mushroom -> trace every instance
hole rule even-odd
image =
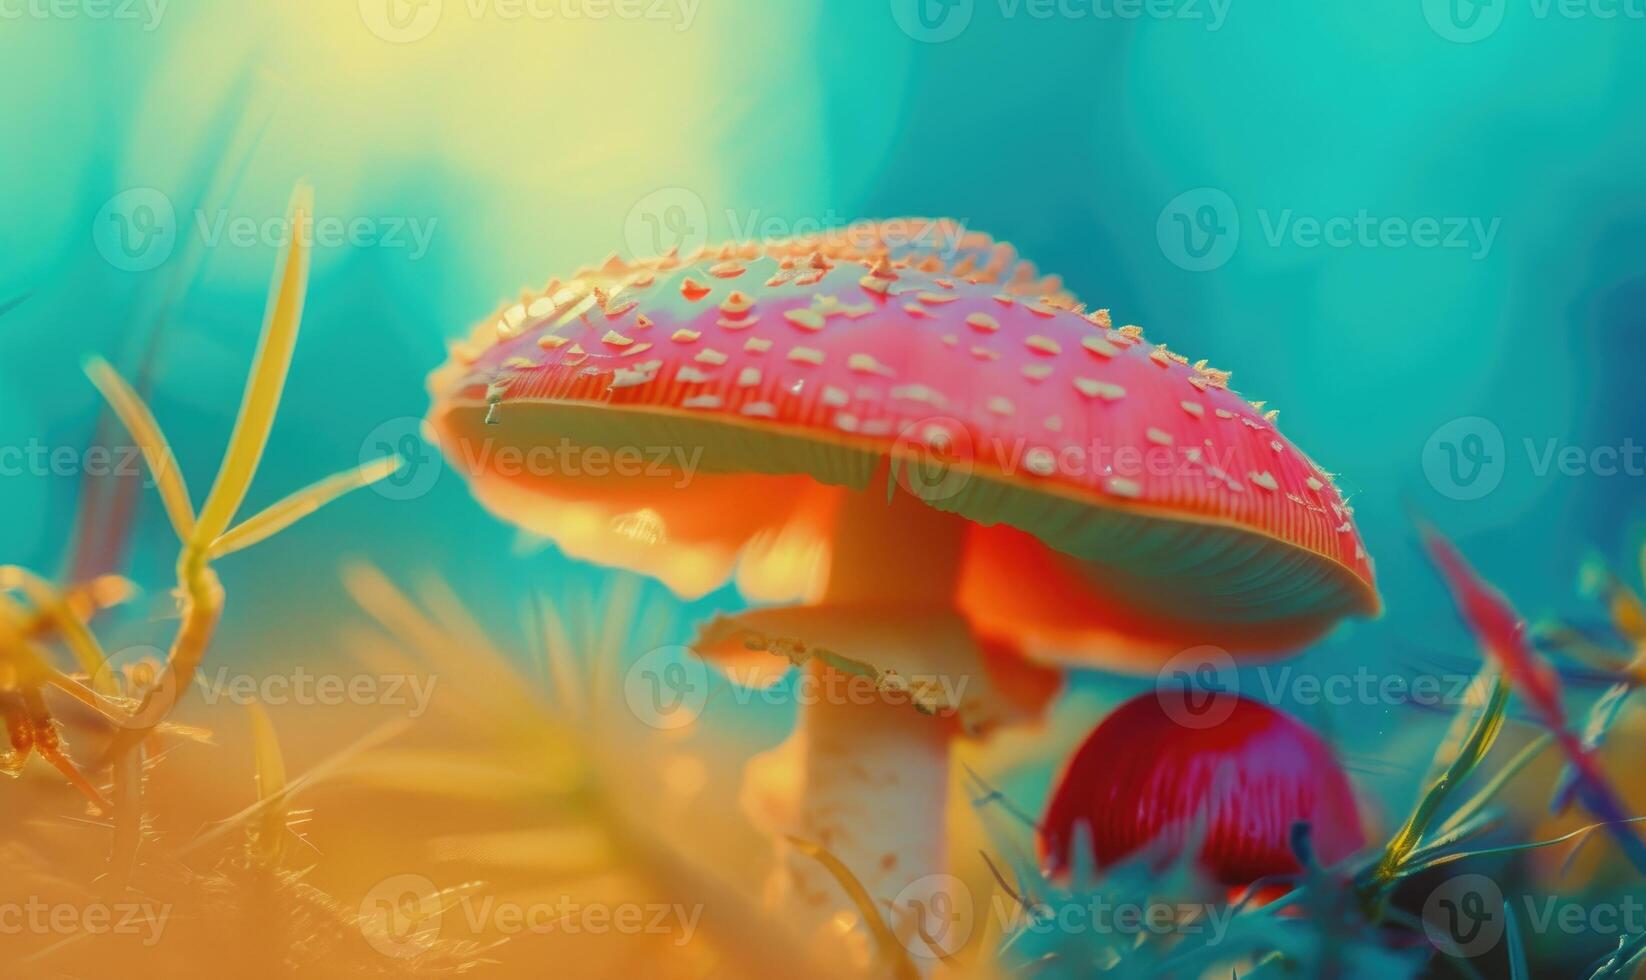
[[[885,904],[911,881],[944,868],[948,744],[952,735],[1035,714],[1053,688],[1017,651],[1045,651],[1059,662],[1152,669],[1183,647],[1212,641],[1231,651],[1274,651],[1313,640],[1346,616],[1377,611],[1372,571],[1346,504],[1329,477],[1278,433],[1273,416],[1227,389],[1227,375],[1147,342],[1138,327],[1113,327],[1107,311],[1088,312],[1005,244],[951,222],[906,219],[824,235],[631,260],[615,257],[500,307],[431,377],[433,432],[485,507],[582,559],[650,574],[690,598],[734,580],[751,601],[792,605],[757,609],[708,624],[696,649],[737,666],[802,664],[811,689],[791,744],[753,769],[774,779],[748,791],[788,833],[825,845]],[[821,911],[844,900],[822,873],[788,893]],[[531,465],[536,449],[576,446],[578,466]]]
[[[1102,869],[1140,852],[1176,858],[1191,836],[1199,841],[1196,863],[1213,879],[1232,888],[1248,885],[1260,878],[1298,873],[1301,869],[1291,844],[1293,826],[1301,821],[1310,824],[1312,849],[1321,865],[1332,865],[1358,851],[1366,843],[1350,783],[1330,749],[1314,732],[1289,715],[1242,696],[1222,693],[1216,723],[1183,725],[1160,694],[1148,693],[1130,699],[1105,718],[1081,744],[1058,781],[1041,825],[1041,855],[1053,876],[1067,875],[1077,865],[1077,839]]]

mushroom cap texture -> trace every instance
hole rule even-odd
[[[1350,783],[1327,745],[1295,718],[1257,702],[1230,694],[1217,696],[1235,699],[1228,717],[1204,728],[1181,723],[1166,706],[1174,694],[1149,692],[1125,702],[1098,725],[1071,758],[1056,786],[1042,823],[1041,855],[1054,875],[1069,870],[1077,835],[1085,837],[1099,868],[1107,867],[1147,847],[1160,856],[1177,856],[1190,834],[1199,833],[1198,865],[1219,882],[1233,886],[1301,870],[1289,842],[1294,823],[1308,821],[1316,860],[1331,865],[1358,851],[1366,842]]]
[[[1051,657],[1147,669],[1188,645],[1211,641],[1235,652],[1274,652],[1312,641],[1346,616],[1378,612],[1372,567],[1348,507],[1329,476],[1278,432],[1273,416],[1228,389],[1228,375],[1148,342],[1138,327],[1114,327],[1106,310],[1088,311],[1006,245],[948,220],[900,219],[807,238],[709,247],[692,254],[605,262],[502,305],[430,376],[432,432],[486,507],[529,531],[555,540],[570,556],[651,574],[685,595],[699,595],[734,579],[752,599],[799,600],[818,594],[843,492],[907,492],[965,520],[966,547],[955,603],[983,632],[1010,636]]]

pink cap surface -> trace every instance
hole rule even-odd
[[[826,563],[838,493],[864,490],[888,459],[903,490],[970,521],[957,604],[982,628],[1081,657],[1154,649],[1153,660],[1186,643],[1217,642],[1231,649],[1276,649],[1312,639],[1343,616],[1378,609],[1372,569],[1346,503],[1328,476],[1279,432],[1272,416],[1228,389],[1226,375],[1151,344],[1137,327],[1113,327],[1106,310],[1088,313],[1004,245],[952,223],[909,219],[824,238],[723,246],[691,256],[608,262],[499,309],[431,377],[432,421],[445,450],[490,508],[583,558],[648,571],[688,594],[706,591],[733,577],[762,599],[804,596]],[[578,472],[540,452],[574,445]]]

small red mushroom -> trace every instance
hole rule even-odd
[[[1076,839],[1084,836],[1100,869],[1148,848],[1162,858],[1177,857],[1191,834],[1201,841],[1197,862],[1212,879],[1235,888],[1266,877],[1300,872],[1290,841],[1295,824],[1308,822],[1316,861],[1328,867],[1358,851],[1366,843],[1351,785],[1332,752],[1316,734],[1293,717],[1258,702],[1228,693],[1234,702],[1227,718],[1207,727],[1180,725],[1158,695],[1150,692],[1129,700],[1104,719],[1081,745],[1062,774],[1042,822],[1041,857],[1054,877],[1068,874],[1074,861]]]

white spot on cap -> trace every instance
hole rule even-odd
[[[743,349],[747,352],[759,354],[769,351],[772,346],[772,342],[770,339],[755,337],[751,337],[745,341]]]
[[[1159,428],[1151,427],[1146,430],[1146,438],[1152,443],[1163,446],[1171,446],[1174,442],[1172,435]]]
[[[1053,339],[1040,335],[1031,335],[1024,340],[1029,349],[1037,353],[1048,355],[1058,355],[1061,351],[1061,346]]]
[[[994,396],[987,399],[987,406],[990,411],[1000,415],[1009,416],[1015,414],[1015,407],[1010,399],[998,396]]]
[[[676,380],[685,383],[702,383],[710,380],[710,375],[689,365],[684,365],[676,372]]]
[[[871,355],[864,353],[855,353],[848,356],[848,368],[855,372],[877,374],[891,376],[893,372]]]
[[[812,331],[818,331],[824,328],[826,321],[824,315],[809,309],[795,309],[784,312],[783,316],[786,320],[797,327]]]
[[[1030,473],[1041,476],[1050,476],[1057,473],[1056,456],[1050,449],[1043,447],[1035,447],[1028,450],[1024,456],[1024,466]]]
[[[703,363],[717,366],[725,364],[729,357],[724,353],[712,348],[704,348],[695,355],[694,360]]]
[[[1278,491],[1278,483],[1275,477],[1268,471],[1260,472],[1248,472],[1248,479],[1251,483],[1270,491]]]
[[[736,383],[738,387],[753,387],[759,384],[762,377],[762,373],[758,368],[750,367],[745,367],[740,372],[737,378]]]
[[[723,406],[723,400],[718,396],[710,394],[686,397],[682,402],[683,407],[691,409],[717,409]]]
[[[849,397],[847,392],[835,386],[825,386],[822,391],[821,399],[824,404],[833,407],[843,407],[849,403]]]
[[[743,415],[752,417],[773,418],[777,416],[776,407],[770,402],[751,402],[743,406],[739,412]]]
[[[820,350],[813,348],[798,346],[789,351],[787,359],[792,362],[814,365],[821,365],[824,361],[824,353]]]
[[[1137,481],[1119,477],[1110,477],[1105,485],[1109,492],[1117,496],[1129,498],[1138,498],[1142,496],[1142,487]]]
[[[1107,401],[1115,401],[1125,397],[1126,389],[1119,385],[1082,377],[1076,377],[1073,384],[1080,392],[1088,397],[1097,398]]]
[[[984,313],[978,312],[969,315],[966,320],[967,325],[977,330],[987,332],[993,332],[999,330],[999,323],[994,317]]]
[[[1197,418],[1203,417],[1204,413],[1204,406],[1197,402],[1184,400],[1180,404],[1184,411]]]
[[[690,343],[699,339],[701,335],[700,331],[684,328],[676,330],[671,336],[670,340],[680,343]]]
[[[1118,354],[1119,350],[1103,338],[1095,335],[1089,335],[1082,338],[1082,346],[1089,351],[1098,356],[1106,358],[1112,358]]]

